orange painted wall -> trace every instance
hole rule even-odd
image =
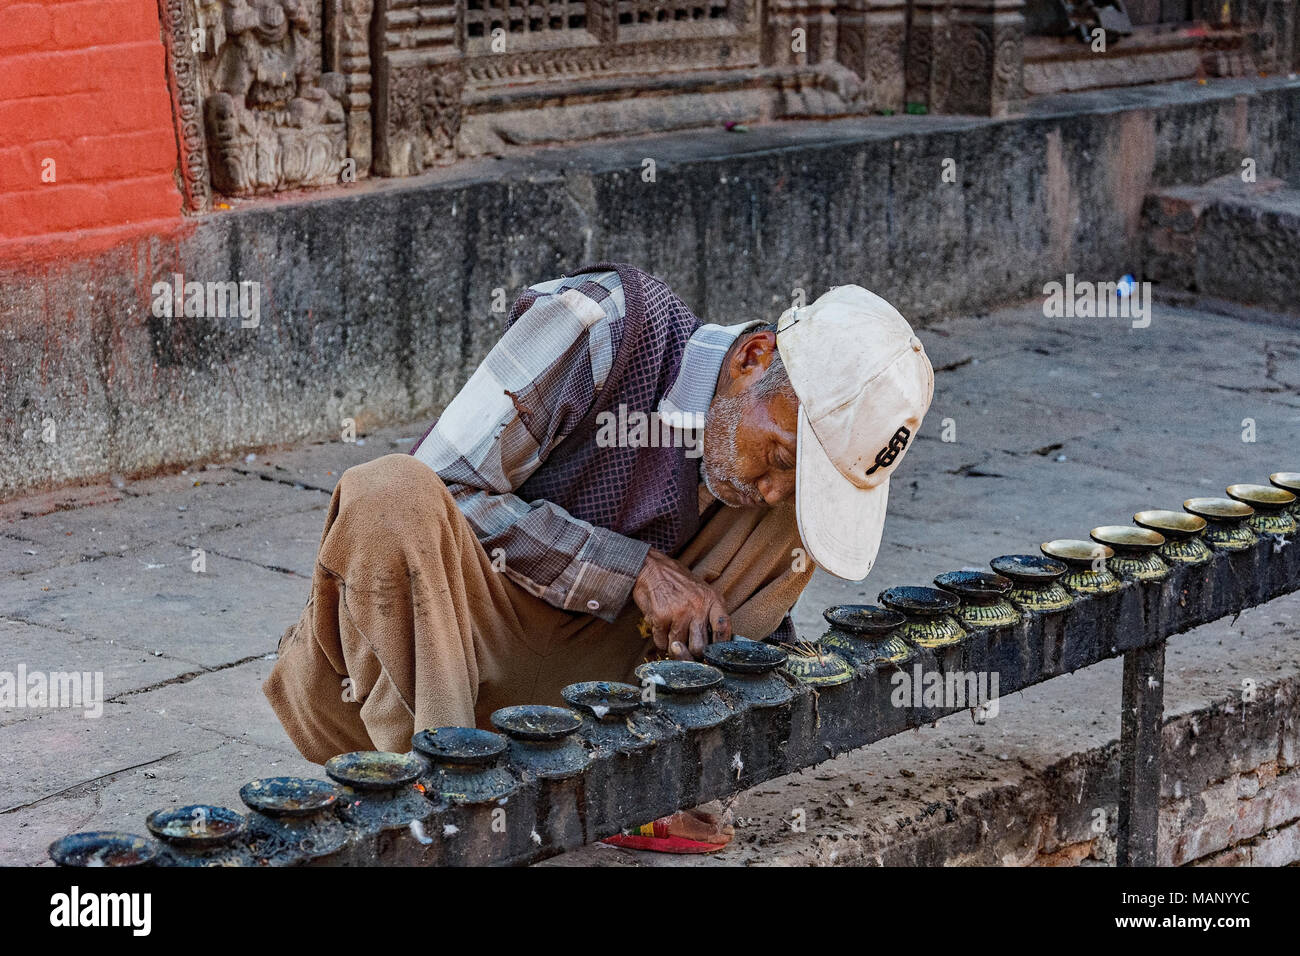
[[[16,239],[28,251],[111,244],[114,236],[179,225],[182,201],[176,180],[178,157],[156,0],[0,0],[0,247],[14,247]],[[42,182],[43,160],[54,159],[55,182]]]

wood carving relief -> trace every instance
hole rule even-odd
[[[160,0],[159,9],[165,51],[170,79],[170,90],[178,136],[180,168],[185,210],[190,213],[201,213],[209,208],[211,194],[198,61],[193,52],[195,23],[192,10],[184,0]]]
[[[320,11],[305,0],[207,0],[199,8],[204,51],[201,55],[207,139],[214,187],[230,195],[242,196],[339,182],[348,155],[344,101],[348,83],[340,72],[321,72]]]

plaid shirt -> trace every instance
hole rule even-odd
[[[599,393],[610,371],[614,352],[610,326],[626,306],[618,273],[610,271],[556,279],[530,287],[536,297],[497,343],[413,453],[439,474],[485,549],[494,559],[504,557],[503,574],[554,606],[614,620],[626,604],[651,545],[576,518],[550,501],[525,501],[513,493],[544,463],[539,444],[523,423],[511,395],[532,386],[544,403],[563,394],[569,375],[589,376],[590,392]],[[703,325],[687,341],[677,377],[659,402],[658,412],[669,422],[702,428],[726,351],[741,332],[759,323],[749,322],[733,326]],[[700,485],[701,509],[713,499]],[[540,570],[563,567],[558,576]],[[566,436],[555,435],[552,448]]]

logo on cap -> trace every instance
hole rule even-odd
[[[865,473],[870,476],[880,468],[887,467],[893,463],[906,446],[910,437],[911,433],[906,426],[900,426],[890,440],[888,444],[875,455],[875,464]]]

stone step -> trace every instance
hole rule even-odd
[[[1144,277],[1168,290],[1194,293],[1273,312],[1300,315],[1295,289],[1300,281],[1300,190],[1273,176],[1255,179],[1255,160],[1245,157],[1242,172],[1222,176],[1200,186],[1181,186],[1149,192],[1142,207],[1145,231]]]

